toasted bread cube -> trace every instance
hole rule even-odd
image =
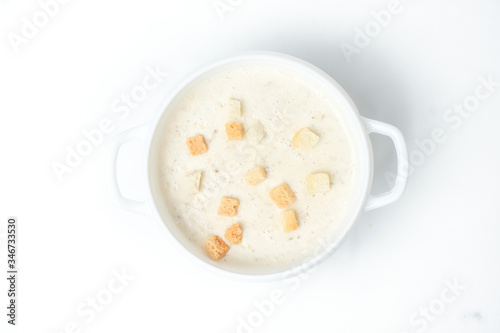
[[[239,224],[237,223],[236,223],[227,228],[224,235],[227,240],[232,244],[240,244],[242,240],[242,230]]]
[[[239,204],[239,200],[234,198],[222,197],[220,205],[218,211],[218,215],[227,216],[233,217],[236,216]]]
[[[319,136],[308,128],[302,128],[302,129],[298,131],[295,135],[292,140],[292,145],[303,150],[307,150],[310,149],[316,145],[319,141]]]
[[[329,191],[330,189],[330,179],[329,174],[325,173],[314,173],[316,174],[312,174],[308,175],[307,180],[307,186],[309,193],[324,193]]]
[[[265,137],[266,133],[263,126],[260,122],[257,122],[251,126],[248,130],[246,134],[246,135],[252,143],[257,144],[261,142],[264,137]]]
[[[244,130],[242,125],[238,122],[236,123],[226,123],[225,126],[226,132],[228,139],[232,141],[236,140],[240,140],[243,139],[244,134]]]
[[[186,178],[185,185],[188,192],[194,194],[199,192],[200,188],[201,175],[201,171],[195,171],[192,173],[187,175]]]
[[[271,190],[270,195],[271,198],[279,208],[283,208],[287,207],[294,202],[296,198],[293,192],[290,188],[286,183],[281,184],[275,187]]]
[[[208,255],[212,260],[216,261],[222,258],[226,255],[230,248],[219,236],[212,236],[207,238],[205,242],[206,246],[205,250]]]
[[[248,172],[245,176],[245,178],[246,182],[250,185],[255,185],[263,181],[267,177],[267,173],[265,169],[262,167],[256,167]]]
[[[201,135],[196,135],[198,136],[190,137],[187,141],[187,145],[190,152],[193,156],[202,154],[206,152],[207,150],[207,146],[205,142],[204,137]]]
[[[289,232],[297,229],[298,224],[295,211],[293,210],[288,210],[283,213],[283,218],[284,222],[283,224],[283,228],[285,232]]]
[[[241,116],[241,103],[239,100],[235,99],[230,99],[223,107],[225,111],[228,115],[232,117],[237,118]]]

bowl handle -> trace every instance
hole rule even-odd
[[[150,122],[136,127],[132,128],[119,133],[113,137],[109,145],[107,160],[107,179],[108,177],[111,192],[114,199],[121,207],[132,212],[140,214],[149,215],[151,214],[151,210],[146,200],[139,201],[130,199],[124,196],[121,191],[118,183],[116,169],[117,171],[117,160],[120,149],[126,143],[136,140],[145,141],[149,132]]]
[[[409,173],[408,164],[408,154],[405,140],[400,130],[393,126],[382,122],[362,117],[368,133],[375,133],[385,135],[392,139],[396,150],[397,158],[397,174],[395,183],[393,188],[387,192],[381,194],[369,196],[364,209],[364,212],[385,206],[397,200],[402,196],[406,186]]]

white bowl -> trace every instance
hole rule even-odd
[[[402,196],[407,182],[408,170],[404,166],[408,159],[407,150],[403,136],[399,130],[392,125],[361,117],[353,101],[336,81],[319,69],[304,61],[287,55],[270,52],[252,52],[225,58],[202,67],[190,75],[166,96],[154,120],[144,125],[130,129],[116,135],[110,144],[108,159],[108,171],[112,193],[116,201],[125,209],[142,214],[153,214],[164,227],[169,239],[179,246],[180,250],[203,266],[227,276],[254,281],[266,281],[286,278],[317,265],[334,252],[344,240],[358,218],[364,212],[390,204]],[[201,250],[193,245],[175,225],[163,201],[157,169],[159,165],[157,161],[158,157],[160,130],[170,111],[170,107],[195,85],[206,78],[224,69],[250,64],[266,64],[285,69],[308,79],[330,95],[344,115],[345,123],[352,137],[356,139],[357,157],[360,167],[358,186],[350,214],[339,229],[309,257],[301,263],[282,267],[277,270],[237,269],[228,263],[211,261]],[[116,163],[120,146],[132,140],[142,140],[147,146],[148,155],[142,162],[144,167],[142,177],[147,188],[147,197],[142,201],[134,201],[123,196],[118,185],[116,175]],[[378,133],[390,137],[394,143],[398,159],[398,172],[394,187],[388,192],[375,196],[370,194],[373,175],[373,155],[369,133]]]

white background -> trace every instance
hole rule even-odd
[[[481,76],[500,81],[500,1],[459,1],[401,0],[401,10],[349,63],[340,48],[342,42],[353,44],[357,27],[362,29],[373,19],[369,12],[387,8],[388,0],[324,1],[233,0],[234,9],[219,17],[210,0],[160,1],[70,1],[16,53],[6,35],[10,32],[20,34],[23,22],[41,9],[37,1],[0,1],[0,216],[1,268],[6,272],[6,217],[18,216],[19,241],[18,326],[6,326],[7,283],[3,277],[0,284],[0,332],[236,332],[240,318],[256,317],[249,332],[428,332],[500,332],[500,87],[455,129],[442,118],[446,111],[473,94]],[[204,270],[186,259],[167,239],[158,220],[124,211],[111,200],[105,172],[106,148],[114,134],[152,119],[164,94],[186,70],[233,51],[267,50],[287,53],[308,60],[335,78],[351,95],[362,115],[400,127],[417,162],[403,198],[393,205],[363,215],[342,247],[328,260],[298,282],[248,283],[227,280]],[[64,162],[67,146],[74,147],[84,138],[81,131],[93,129],[106,117],[113,119],[115,130],[60,182],[51,167],[52,161]],[[173,73],[123,120],[111,111],[113,102],[142,82],[146,68],[158,66]],[[141,144],[126,146],[120,157],[123,192],[139,200],[144,193],[139,168]],[[103,295],[115,272],[124,270],[134,278],[93,318],[76,313],[92,297]],[[389,139],[374,137],[376,164],[375,192],[389,189],[384,173],[396,167]],[[254,301],[267,300],[275,290],[283,292],[282,302],[259,324]],[[435,145],[430,155],[418,155],[416,141],[430,139],[434,128],[443,129],[448,140]],[[438,313],[419,325],[409,320],[430,305]],[[442,294],[453,296],[445,280],[463,287],[449,304],[439,300]]]

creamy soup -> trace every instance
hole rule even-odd
[[[215,74],[192,88],[173,108],[162,132],[160,160],[160,179],[165,203],[177,226],[188,239],[200,249],[204,248],[207,237],[218,235],[231,247],[221,261],[247,266],[266,266],[299,263],[313,252],[324,238],[335,233],[349,213],[350,203],[353,199],[359,176],[359,167],[353,151],[355,146],[343,120],[342,114],[328,96],[310,82],[285,70],[265,65],[253,65],[229,69]],[[297,199],[285,209],[280,209],[270,197],[271,189],[283,183],[287,183]],[[309,129],[319,137],[317,144],[306,150],[293,146],[292,139],[303,128]],[[308,176],[315,173],[329,174],[328,189],[315,194],[308,187]],[[217,215],[222,197],[239,199],[239,206],[235,217]],[[195,156],[191,155],[186,144],[186,139],[202,134],[207,147],[206,152]],[[224,237],[225,229],[238,222],[243,234],[241,244],[230,244]],[[255,185],[248,184],[244,176],[255,167],[263,167],[268,175],[263,181]],[[226,134],[225,123],[240,123],[244,130],[243,139],[231,141]],[[295,210],[297,222],[296,230],[284,232],[284,211]],[[231,111],[227,104],[232,100],[241,102],[241,116]],[[199,174],[199,188],[192,188]]]

